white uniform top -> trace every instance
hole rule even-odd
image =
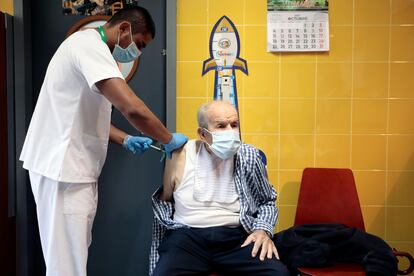
[[[99,176],[106,157],[109,136],[111,112],[111,104],[100,92],[94,84],[102,79],[117,78],[124,79],[108,47],[102,40],[98,32],[93,29],[87,29],[73,34],[62,43],[50,61],[27,134],[20,158],[24,162],[23,167],[28,170],[47,177],[57,181],[79,183],[96,182]]]
[[[198,227],[203,228],[208,227],[223,226],[234,227],[240,225],[240,207],[239,196],[234,188],[235,197],[226,202],[217,201],[213,199],[210,201],[205,201],[204,198],[198,200],[195,190],[197,174],[201,171],[210,172],[207,176],[213,174],[210,169],[210,166],[204,166],[209,162],[217,162],[213,160],[209,160],[199,157],[208,153],[202,143],[197,153],[196,150],[196,140],[189,140],[185,146],[186,154],[186,159],[183,176],[181,182],[176,191],[173,192],[174,203],[175,211],[173,217],[174,221],[178,222],[191,227]],[[233,166],[225,166],[221,173],[227,177],[222,178],[220,177],[203,178],[203,180],[211,186],[208,189],[223,191],[228,191],[233,190],[230,188],[217,188],[221,185],[227,186],[230,185],[235,186],[234,181],[228,181],[227,174],[233,175]],[[220,161],[233,163],[233,158],[224,161]],[[206,193],[210,193],[208,190]],[[217,195],[215,192],[212,193]]]

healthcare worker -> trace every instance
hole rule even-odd
[[[108,139],[122,145],[129,151],[143,153],[153,141],[149,138],[129,136],[124,132],[111,125],[111,106],[115,106],[135,128],[162,143],[167,154],[171,156],[172,151],[180,147],[188,140],[183,134],[171,134],[160,121],[134,93],[124,80],[116,62],[129,62],[138,58],[145,47],[154,38],[155,30],[154,23],[148,11],[141,7],[133,7],[120,10],[104,25],[98,28],[79,31],[67,38],[60,46],[50,61],[28,131],[21,155],[20,160],[24,161],[23,167],[29,171],[30,180],[36,204],[41,242],[48,276],[59,276],[63,275],[80,276],[86,275],[88,248],[91,242],[91,230],[97,207],[97,181],[106,157],[108,143]]]

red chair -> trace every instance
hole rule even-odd
[[[294,225],[318,223],[340,223],[365,231],[365,227],[362,215],[360,204],[352,171],[348,169],[310,168],[306,168],[303,172]],[[321,268],[299,268],[300,275],[325,276],[337,276],[341,275],[348,276],[360,276],[365,275],[363,267],[355,264],[335,264],[332,266]],[[414,270],[414,259],[409,253],[403,252],[399,252],[394,249],[394,255],[397,257],[406,257],[411,265],[405,270],[398,270],[398,274],[403,275],[407,275]]]

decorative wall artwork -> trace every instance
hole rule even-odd
[[[241,58],[240,57],[240,40],[238,32],[233,22],[226,16],[222,16],[216,23],[212,29],[210,36],[209,45],[210,58],[204,61],[203,64],[202,75],[205,75],[208,71],[213,70],[215,71],[214,100],[222,100],[230,102],[239,112],[238,103],[236,77],[235,70],[239,70],[248,75],[247,61]],[[267,159],[265,153],[261,150],[258,151],[265,166],[267,165]]]
[[[62,8],[64,14],[81,15],[106,15],[110,16],[114,14],[119,10],[125,7],[130,6],[135,6],[138,4],[138,0],[62,0]]]
[[[239,57],[240,51],[240,41],[238,32],[232,21],[226,16],[222,16],[216,23],[211,31],[209,47],[210,57],[203,62],[202,76],[211,70],[215,70],[214,100],[225,100],[231,103],[238,109],[237,91],[235,70],[240,70],[247,75],[248,74],[247,61]]]
[[[328,9],[328,0],[268,0],[267,12],[267,48],[268,52],[298,52],[321,51],[329,51],[329,32]]]

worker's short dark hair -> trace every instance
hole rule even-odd
[[[107,22],[109,26],[112,26],[123,21],[127,21],[131,24],[132,32],[133,34],[140,33],[145,34],[150,33],[153,39],[155,36],[155,24],[149,12],[145,8],[137,6],[127,7],[119,11],[112,16]]]

